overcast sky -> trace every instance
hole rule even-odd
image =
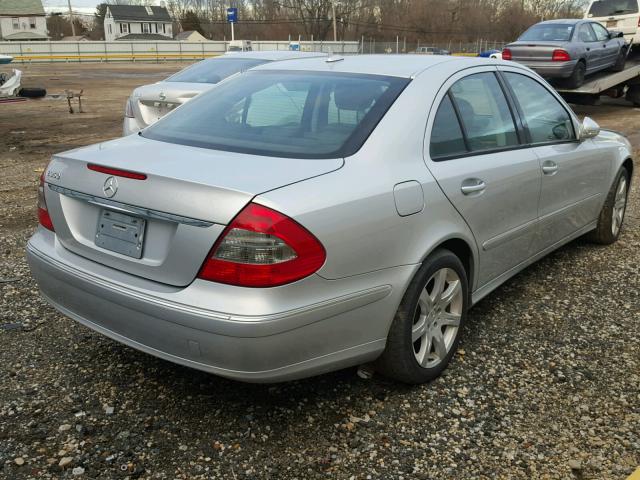
[[[71,4],[73,9],[83,12],[89,12],[93,13],[97,4],[102,2],[100,0],[71,0]],[[67,0],[42,0],[43,4],[48,12],[52,9],[61,10],[63,9],[68,10]]]

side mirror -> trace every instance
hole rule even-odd
[[[594,120],[589,117],[585,117],[582,122],[579,129],[579,140],[584,140],[596,137],[600,132],[600,128],[598,124]]]

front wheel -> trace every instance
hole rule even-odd
[[[390,329],[385,350],[377,362],[377,369],[386,376],[410,384],[418,384],[426,382],[439,376],[449,363],[457,348],[461,329],[464,323],[468,306],[468,284],[466,272],[459,258],[449,250],[439,249],[427,258],[410,284],[400,305]]]
[[[594,242],[599,244],[608,245],[613,243],[618,239],[625,215],[628,195],[629,179],[629,172],[623,167],[618,174],[608,194],[599,216],[596,229],[589,234],[589,239]]]

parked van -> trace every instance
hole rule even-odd
[[[640,10],[639,6],[640,0],[597,0],[591,2],[585,14],[585,18],[598,21],[604,25],[608,29],[623,32],[625,40],[629,41],[633,38],[633,44],[640,43],[640,36],[638,35],[640,28]]]
[[[228,51],[232,52],[252,51],[251,40],[234,40],[229,42],[228,47]]]

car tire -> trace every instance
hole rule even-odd
[[[579,61],[576,65],[570,77],[566,80],[567,88],[578,88],[584,84],[586,72],[586,65],[583,61]]]
[[[466,319],[469,299],[467,274],[461,260],[450,251],[445,249],[438,249],[426,259],[409,285],[397,311],[389,331],[385,350],[376,363],[376,369],[382,374],[395,380],[410,384],[420,384],[437,378],[447,366],[456,351],[462,328]]]
[[[623,46],[623,48],[621,48],[615,63],[610,69],[610,71],[615,72],[620,72],[624,70],[627,57],[626,50]]]
[[[629,174],[626,168],[621,168],[616,177],[606,198],[598,219],[597,228],[590,233],[588,237],[592,242],[604,245],[608,245],[614,243],[619,237],[623,222],[627,204],[629,188]]]
[[[21,88],[18,93],[18,96],[22,97],[31,98],[37,98],[44,97],[46,94],[46,90],[42,88]]]
[[[631,85],[627,90],[625,98],[635,106],[640,108],[640,85]]]

